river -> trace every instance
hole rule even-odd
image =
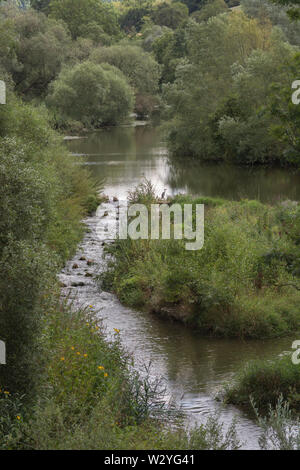
[[[243,443],[243,448],[250,449],[257,448],[258,428],[250,415],[245,411],[231,405],[225,407],[214,398],[225,382],[230,382],[235,372],[249,360],[274,358],[285,350],[290,350],[293,338],[253,341],[219,339],[202,336],[197,332],[178,324],[122,306],[114,295],[100,290],[94,279],[95,275],[105,267],[102,257],[103,247],[95,231],[100,218],[90,217],[85,221],[89,229],[74,258],[67,263],[59,277],[64,285],[63,294],[73,299],[76,304],[91,306],[102,318],[108,334],[113,334],[113,328],[120,329],[121,342],[128,351],[132,352],[138,369],[151,362],[151,374],[156,377],[163,377],[168,393],[184,411],[188,423],[204,422],[210,413],[220,412],[220,419],[227,427],[236,417],[239,436]],[[159,195],[165,187],[169,196],[183,191],[194,195],[219,196],[230,199],[257,198],[267,203],[288,198],[294,200],[300,199],[300,173],[278,169],[249,169],[219,165],[199,165],[187,160],[173,164],[169,161],[167,149],[158,130],[149,126],[140,125],[107,129],[90,134],[86,138],[70,140],[66,144],[75,157],[84,156],[84,164],[90,167],[95,177],[101,180],[105,178],[104,191],[111,199],[103,205],[103,211],[111,208],[113,196],[126,199],[127,191],[139,183],[144,175],[153,182]],[[87,265],[87,260],[93,260],[93,266]]]

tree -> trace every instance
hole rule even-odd
[[[143,17],[149,14],[150,12],[150,7],[149,7],[142,5],[140,6],[134,6],[130,8],[121,16],[119,21],[120,23],[121,28],[127,32],[129,32],[134,29],[135,31],[139,32],[141,29],[143,25]]]
[[[147,25],[144,29],[143,27],[142,35],[141,40],[142,38],[142,46],[144,50],[148,52],[152,51],[154,42],[160,37],[167,31],[170,29],[166,27],[162,27],[158,25],[154,25],[150,24],[152,25]]]
[[[50,5],[50,16],[56,19],[65,21],[71,33],[73,39],[84,35],[85,29],[90,23],[95,23],[103,28],[103,32],[113,37],[118,37],[120,30],[118,24],[116,15],[112,7],[108,4],[100,0],[51,0]]]
[[[300,15],[299,0],[271,0],[275,3],[284,7],[287,7],[287,14],[292,20],[296,20],[296,21],[300,19]]]
[[[127,78],[134,91],[141,105],[142,101],[146,107],[141,106],[144,110],[143,113],[146,113],[151,110],[147,108],[147,102],[149,105],[153,102],[153,97],[158,91],[158,85],[160,74],[159,66],[149,53],[145,52],[140,48],[136,46],[126,45],[115,45],[115,46],[99,48],[92,53],[90,60],[98,64],[107,63],[117,67]],[[154,106],[151,104],[150,109]]]
[[[165,2],[157,5],[153,12],[151,16],[154,23],[162,26],[166,26],[170,28],[175,29],[179,27],[183,22],[187,20],[189,12],[187,6],[181,2],[177,2],[169,3]]]
[[[15,8],[8,8],[2,7],[0,19],[0,37],[2,28],[6,30],[7,38],[3,50],[0,45],[0,63],[2,63],[6,70],[12,76],[17,92],[31,96],[36,96],[45,94],[48,84],[57,76],[66,57],[70,43],[70,38],[63,24],[53,19],[49,19],[43,14],[31,9],[24,11],[20,11]]]
[[[207,22],[196,23],[191,21],[185,29],[187,55],[178,62],[175,72],[175,80],[173,84],[163,85],[163,93],[169,107],[170,119],[169,146],[176,154],[185,155],[193,155],[198,158],[211,160],[225,158],[224,149],[220,148],[219,137],[225,138],[225,127],[236,125],[235,130],[239,129],[239,123],[244,130],[243,140],[251,143],[251,138],[256,134],[252,131],[258,125],[258,132],[263,126],[259,127],[264,121],[264,129],[267,129],[267,122],[262,119],[254,119],[257,107],[250,114],[249,120],[245,118],[242,125],[240,115],[227,115],[224,109],[220,113],[220,109],[233,92],[233,70],[238,75],[248,63],[248,59],[255,50],[267,51],[270,47],[271,41],[271,28],[259,24],[256,20],[250,19],[240,12],[234,12],[227,15],[219,15],[212,18]],[[254,84],[250,92],[251,99],[261,96],[261,90],[255,95],[256,77],[247,85]],[[238,110],[246,108],[246,95],[242,94],[238,101]],[[235,133],[236,138],[232,148],[241,141],[241,134]],[[222,121],[222,135],[220,136],[219,127],[221,121],[224,116],[232,118]],[[266,68],[266,76],[270,79],[270,68]],[[256,132],[257,137],[264,138]],[[227,131],[226,138],[231,134]]]
[[[244,12],[250,17],[256,18],[261,24],[266,24],[269,22],[271,22],[273,26],[278,26],[284,33],[286,37],[291,44],[300,45],[300,26],[299,22],[291,21],[287,14],[288,6],[281,6],[277,4],[272,3],[268,0],[242,0],[241,5]]]
[[[113,39],[110,35],[106,33],[101,25],[94,21],[93,21],[81,27],[81,33],[80,35],[82,38],[89,39],[93,42],[93,44],[98,46],[109,45],[111,44]]]
[[[189,10],[189,13],[193,13],[193,12],[198,10],[202,8],[202,7],[206,2],[206,0],[182,0],[182,3],[186,4]]]
[[[300,110],[299,105],[293,103],[291,99],[291,83],[294,81],[295,77],[299,77],[300,71],[300,54],[298,53],[291,58],[285,58],[285,61],[288,60],[288,64],[281,68],[285,79],[280,82],[274,83],[271,89],[269,103],[269,107],[271,114],[278,122],[272,128],[272,132],[283,146],[284,148],[284,157],[287,161],[300,166]]]
[[[158,63],[162,65],[161,82],[164,83],[172,83],[175,79],[175,71],[177,66],[181,59],[185,56],[187,52],[186,45],[186,32],[184,28],[180,28],[174,31],[168,29],[159,37],[153,42],[153,49],[154,55]]]
[[[133,93],[124,76],[118,69],[108,64],[98,65],[91,62],[84,62],[73,67],[63,70],[57,80],[53,83],[51,93],[49,99],[49,104],[55,109],[61,112],[63,116],[83,122],[85,125],[97,127],[109,124],[115,124],[121,121],[132,111],[133,105]]]
[[[49,13],[49,9],[50,1],[52,0],[30,0],[31,7],[39,11],[41,11],[44,13]]]
[[[199,10],[196,11],[191,15],[194,20],[200,23],[202,21],[206,21],[210,18],[219,14],[226,12],[228,8],[224,0],[210,0]]]

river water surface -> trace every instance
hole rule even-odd
[[[188,422],[204,422],[210,413],[219,412],[222,421],[228,426],[233,418],[237,418],[239,436],[243,443],[243,448],[257,448],[258,429],[250,415],[234,406],[224,406],[214,398],[224,382],[230,382],[235,372],[249,360],[272,358],[286,350],[290,350],[293,338],[262,341],[246,341],[210,338],[176,323],[160,319],[156,316],[134,311],[121,305],[114,295],[101,291],[93,278],[105,267],[102,257],[103,248],[95,230],[101,214],[85,220],[89,229],[73,260],[69,261],[59,277],[64,284],[63,294],[73,297],[77,304],[93,307],[102,318],[109,334],[113,334],[113,328],[119,328],[123,346],[134,355],[136,367],[140,369],[151,361],[151,372],[153,376],[164,378],[168,393],[184,411]],[[187,160],[171,165],[166,147],[158,130],[149,126],[137,126],[102,130],[89,135],[85,138],[69,141],[65,143],[75,156],[84,156],[85,164],[90,166],[94,175],[99,179],[106,178],[104,191],[111,199],[103,205],[103,211],[112,207],[112,197],[126,198],[127,192],[140,182],[143,176],[152,180],[159,194],[166,188],[169,195],[184,192],[197,195],[225,197],[229,199],[254,198],[269,202],[285,199],[300,200],[300,174],[278,169],[248,169],[219,165],[201,166]],[[104,220],[109,224],[113,221],[108,217]],[[87,260],[93,260],[93,265],[87,265]]]

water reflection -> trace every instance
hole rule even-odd
[[[83,273],[84,285],[77,293],[78,299],[86,305],[93,305],[103,318],[109,332],[118,327],[121,331],[121,341],[128,350],[133,352],[137,362],[147,363],[151,359],[155,375],[165,377],[171,394],[177,398],[177,402],[189,413],[189,418],[202,420],[204,416],[213,411],[222,411],[221,418],[228,425],[234,416],[238,417],[238,429],[240,437],[247,442],[247,448],[254,448],[257,444],[257,429],[252,420],[241,410],[228,406],[224,411],[214,399],[215,394],[225,381],[230,381],[237,370],[251,359],[272,359],[285,350],[290,350],[292,340],[288,338],[264,341],[244,341],[203,337],[196,332],[181,325],[163,320],[157,316],[133,311],[121,305],[115,296],[101,291],[92,281],[87,283]],[[86,138],[67,142],[68,148],[76,155],[84,155],[85,163],[89,165],[94,175],[99,179],[105,178],[105,192],[111,196],[126,197],[127,191],[139,183],[143,175],[152,180],[158,192],[167,187],[169,195],[185,191],[195,195],[218,196],[233,199],[244,197],[273,202],[281,198],[300,200],[300,173],[280,169],[249,169],[219,165],[198,165],[187,159],[180,162],[171,162],[163,140],[157,129],[146,126],[145,127],[108,129],[93,133]],[[95,221],[93,217],[90,221],[90,231],[87,235],[82,247],[82,252],[89,258],[101,262],[102,248],[92,230]],[[68,263],[63,282],[74,275],[72,268],[73,261],[80,265],[80,249],[78,255]]]
[[[263,202],[274,203],[281,199],[300,200],[300,172],[297,170],[289,170],[278,168],[242,168],[225,164],[203,165],[190,161],[188,167],[186,161],[181,160],[170,164],[168,183],[173,190],[179,187],[184,188],[185,192],[207,196],[217,196],[237,200],[244,198],[253,199],[257,199]]]
[[[140,126],[136,127],[129,127],[111,128],[92,133],[88,138],[66,142],[69,148],[75,155],[84,155],[85,162],[91,166],[94,175],[99,179],[105,178],[108,195],[115,193],[122,197],[126,196],[128,189],[139,183],[143,176],[151,179],[159,194],[165,186],[170,194],[175,194],[179,192],[187,192],[194,195],[216,196],[237,200],[241,198],[258,199],[264,202],[275,202],[279,200],[288,198],[294,200],[300,200],[300,172],[296,170],[291,170],[276,168],[242,168],[225,164],[200,164],[188,158],[178,161],[169,158],[165,144],[158,129],[148,126]]]

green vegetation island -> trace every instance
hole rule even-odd
[[[230,168],[275,169],[297,175],[300,167],[300,113],[295,82],[300,76],[300,15],[296,1],[242,0],[128,0],[107,2],[102,0],[0,0],[0,78],[2,85],[0,103],[0,339],[6,348],[6,363],[0,363],[0,450],[234,450],[243,447],[235,419],[226,427],[216,412],[203,423],[189,426],[181,409],[166,400],[158,385],[135,369],[132,356],[123,345],[118,327],[109,335],[93,305],[79,307],[61,294],[62,284],[57,277],[74,255],[88,230],[84,219],[94,217],[98,207],[106,201],[104,173],[99,179],[86,163],[86,152],[71,152],[63,139],[83,141],[93,134],[100,139],[114,128],[126,129],[147,122],[160,127],[171,163],[187,166],[227,164]],[[167,198],[168,204],[205,204],[205,241],[202,250],[186,251],[183,240],[119,240],[103,245],[108,268],[96,277],[97,287],[118,297],[122,305],[171,323],[175,321],[207,337],[225,341],[261,341],[291,337],[291,344],[300,330],[300,202],[279,198],[271,202],[239,196],[238,201],[215,195],[173,194]],[[300,450],[300,366],[283,351],[279,357],[248,362],[224,385],[218,399],[249,411],[260,433],[257,446],[262,449]],[[150,205],[161,202],[153,184],[139,173],[138,184],[127,188],[129,202]]]

